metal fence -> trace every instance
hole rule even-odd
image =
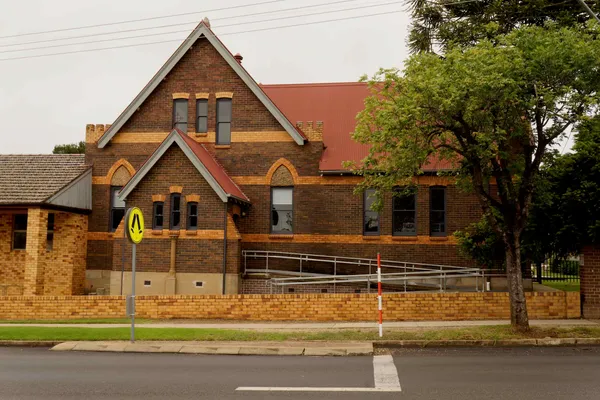
[[[580,259],[572,257],[564,258],[553,256],[549,256],[544,262],[538,265],[532,264],[532,276],[533,280],[542,283],[545,281],[568,282],[578,282],[580,279]]]

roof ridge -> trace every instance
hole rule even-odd
[[[348,81],[344,82],[321,82],[299,83],[283,83],[265,84],[261,83],[260,86],[265,87],[300,87],[307,86],[305,87],[326,86],[364,86],[368,84],[365,82],[359,82]]]

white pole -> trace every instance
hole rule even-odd
[[[378,253],[377,256],[377,264],[378,286],[378,301],[379,323],[379,337],[383,337],[382,315],[382,300],[381,267],[381,260],[380,253]]]

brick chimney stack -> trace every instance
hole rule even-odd
[[[243,57],[240,53],[236,53],[234,56],[234,57],[239,64],[242,64]]]

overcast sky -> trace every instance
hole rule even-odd
[[[407,12],[391,13],[405,8],[401,1],[378,7],[393,0],[357,0],[334,4],[335,0],[285,0],[242,8],[218,11],[204,11],[240,5],[261,3],[268,0],[57,0],[53,1],[33,0],[14,2],[2,1],[0,21],[0,59],[100,48],[184,38],[204,16],[208,16],[214,31],[233,53],[240,52],[244,57],[244,66],[257,81],[263,83],[287,83],[355,81],[364,73],[373,73],[380,67],[401,66],[408,55],[406,45],[409,17]],[[48,57],[0,61],[0,118],[2,125],[0,153],[50,153],[56,144],[84,141],[86,123],[112,123],[178,46],[180,41],[168,43]],[[9,38],[5,36],[168,15],[200,11],[198,14],[126,24]],[[167,28],[16,46],[6,45],[132,29],[169,24]],[[233,32],[366,15],[377,13],[387,14],[357,19],[248,33],[228,34]],[[72,43],[167,32],[181,30],[186,32],[66,47],[48,47]],[[317,4],[322,6],[292,11],[238,18],[231,17],[267,11],[301,7]],[[368,6],[368,8],[303,17],[299,15]],[[299,16],[271,22],[254,23],[250,22],[289,16]],[[44,48],[30,51],[13,51],[33,47]]]

